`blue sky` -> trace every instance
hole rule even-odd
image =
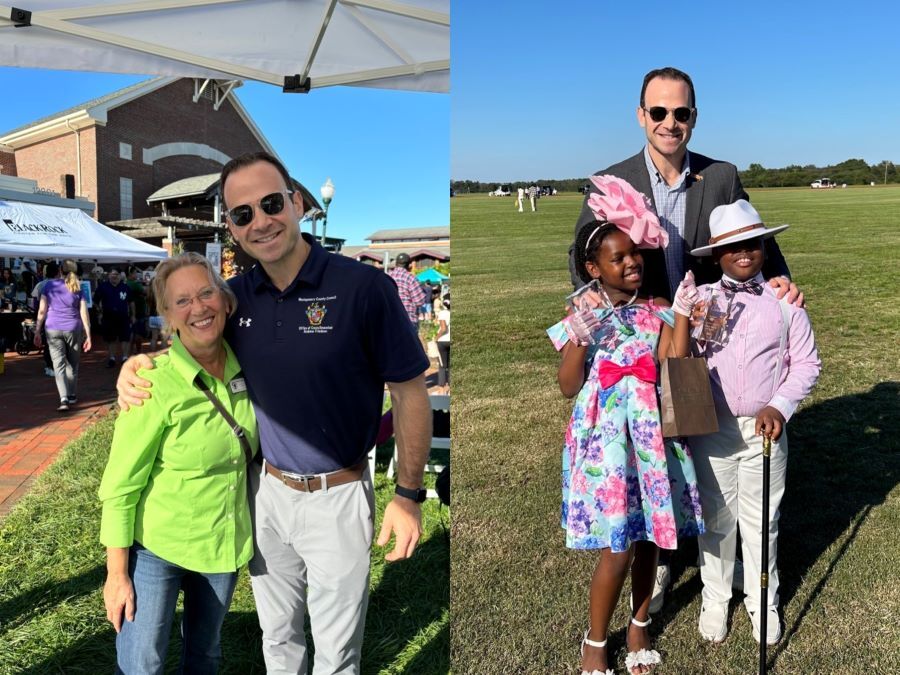
[[[450,103],[448,95],[342,87],[319,88],[306,95],[287,95],[275,86],[248,82],[236,91],[239,99],[295,177],[318,196],[320,186],[330,177],[335,186],[335,197],[329,209],[328,234],[346,238],[349,245],[367,243],[364,238],[379,229],[442,226],[449,225],[449,125]],[[0,68],[0,91],[6,92],[0,105],[0,133],[147,78],[143,77],[11,68]]]
[[[627,2],[571,1],[557,4],[527,0],[484,3],[462,0],[453,5],[451,159],[450,178],[496,181],[583,177],[636,153],[646,140],[635,116],[643,74],[655,68],[672,65],[690,73],[697,91],[698,122],[689,148],[746,168],[753,162],[768,167],[814,164],[820,166],[859,157],[871,164],[887,159],[900,164],[900,75],[900,3],[885,0],[798,2]]]

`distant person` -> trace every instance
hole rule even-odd
[[[131,330],[130,353],[137,354],[141,352],[144,338],[148,337],[147,322],[147,292],[143,283],[141,270],[134,265],[128,269],[128,279],[126,283],[129,289],[129,299],[133,306]],[[213,268],[218,269],[214,263]]]
[[[151,283],[147,293],[148,313],[147,323],[150,336],[149,351],[154,352],[161,348],[166,348],[168,345],[168,337],[165,332],[163,317],[160,314]]]
[[[107,547],[107,577],[103,591],[107,617],[116,631],[117,673],[163,673],[178,594],[184,592],[179,673],[216,673],[221,663],[220,631],[233,596],[238,570],[248,562],[254,553],[246,476],[260,440],[246,384],[233,351],[223,338],[226,322],[237,308],[237,298],[202,255],[187,252],[159,263],[153,284],[164,317],[175,333],[171,350],[156,358],[153,370],[140,371],[153,385],[154,397],[118,415],[108,462],[99,489],[102,511],[99,540]]]
[[[57,410],[61,412],[68,411],[77,401],[77,381],[81,351],[91,351],[90,323],[87,306],[81,288],[74,261],[66,260],[61,267],[55,263],[48,264],[45,273],[54,275],[42,287],[36,324],[34,342],[37,347],[41,347],[42,329],[46,328],[46,339],[52,361],[60,403]]]
[[[40,280],[35,268],[35,263],[31,260],[24,260],[22,264],[21,279],[27,299],[30,297],[32,292],[37,284]]]
[[[43,276],[33,289],[27,306],[37,309],[40,303],[42,291],[47,282],[58,277],[60,268],[56,262],[48,262],[43,269]],[[35,332],[40,335],[42,346],[38,346],[42,351],[42,355],[44,363],[44,374],[49,377],[55,377],[55,372],[53,363],[46,334],[46,326],[39,330],[36,327]]]
[[[425,295],[418,281],[409,269],[411,263],[410,256],[405,253],[401,253],[396,256],[394,268],[388,274],[395,282],[403,305],[412,324],[416,326],[418,321],[417,314],[417,309],[425,300]]]
[[[707,299],[713,291],[732,299],[727,328],[731,337],[723,344],[693,340],[693,352],[707,360],[718,419],[718,432],[690,438],[707,529],[699,538],[703,590],[698,629],[704,639],[717,643],[726,639],[738,529],[742,543],[745,601],[755,641],[760,642],[760,585],[746,582],[760,577],[762,525],[764,518],[769,522],[768,535],[767,600],[766,642],[773,645],[781,639],[777,558],[778,519],[785,486],[788,447],[784,427],[817,380],[821,367],[809,318],[803,309],[779,300],[762,275],[767,247],[764,243],[788,225],[766,229],[758,212],[744,199],[716,207],[710,215],[710,244],[691,250],[692,255],[713,258],[721,272],[720,280],[695,288],[690,271],[676,294],[674,309],[681,315],[676,326],[676,340],[688,339],[688,320],[695,302]],[[762,513],[763,438],[771,438],[769,514]]]
[[[444,394],[449,392],[450,347],[451,343],[450,330],[450,295],[448,292],[442,302],[442,307],[437,313],[439,325],[438,331],[435,339],[438,347],[439,359],[439,367],[437,384]]]
[[[536,203],[539,196],[539,188],[535,185],[533,185],[528,188],[528,194],[530,202],[532,212],[535,212],[537,209]]]
[[[107,281],[101,283],[97,286],[95,303],[98,308],[98,318],[100,322],[102,336],[109,349],[107,367],[111,368],[115,366],[117,353],[122,364],[128,358],[129,352],[131,318],[133,314],[133,305],[130,300],[130,292],[128,287],[122,280],[120,270],[114,267],[110,269]]]
[[[427,280],[420,285],[425,297],[422,305],[419,308],[420,319],[429,322],[433,320],[432,287],[431,281]]]
[[[595,176],[610,175],[623,179],[649,198],[669,241],[665,249],[644,250],[644,289],[648,294],[672,300],[675,289],[687,270],[691,270],[698,283],[710,283],[719,278],[721,272],[707,259],[688,256],[690,249],[706,245],[709,239],[709,217],[714,207],[747,198],[734,165],[688,151],[687,146],[697,119],[695,90],[690,75],[671,67],[649,71],[643,79],[636,116],[646,135],[646,146],[634,156],[598,172]],[[787,293],[790,301],[802,306],[803,296],[791,281],[787,265],[773,238],[767,241],[767,253],[763,274],[780,295]],[[663,607],[664,592],[671,579],[668,554],[662,553],[651,608],[653,614]],[[594,219],[590,204],[600,192],[592,182],[585,196],[581,213],[575,227],[575,236]],[[572,284],[576,289],[591,280],[580,276],[575,269],[574,243],[569,252],[569,265]],[[598,307],[600,300],[588,293],[584,301]]]
[[[523,212],[523,207],[525,199],[525,191],[524,187],[520,186],[517,189],[517,194],[516,205],[519,213]]]

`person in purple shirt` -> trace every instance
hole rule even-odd
[[[36,325],[34,342],[37,347],[41,347],[41,329],[45,328],[49,350],[53,365],[55,378],[60,400],[57,410],[64,413],[77,401],[76,388],[81,350],[88,352],[91,348],[90,323],[86,302],[83,296],[74,261],[66,260],[61,268],[53,262],[47,266],[48,276],[52,273],[54,277],[45,283],[42,289]]]
[[[784,426],[817,381],[821,367],[809,318],[802,307],[778,299],[775,288],[766,283],[761,272],[765,259],[765,240],[789,226],[766,229],[758,212],[742,198],[731,204],[718,206],[711,212],[709,245],[691,250],[693,256],[712,256],[723,272],[719,281],[696,288],[690,271],[675,293],[673,308],[679,315],[676,331],[688,331],[689,317],[696,302],[710,303],[713,292],[731,304],[723,330],[714,340],[692,340],[693,353],[706,358],[717,412],[719,432],[690,438],[707,531],[698,538],[701,556],[702,604],[698,627],[702,637],[717,644],[726,638],[728,606],[732,593],[738,526],[741,534],[743,563],[746,579],[760,578],[761,549],[763,438],[772,439],[768,542],[769,547],[766,644],[775,644],[781,637],[778,604],[779,575],[776,563],[779,508],[784,493],[788,446]],[[745,606],[750,616],[754,638],[760,642],[760,587],[745,583]],[[694,335],[711,337],[700,328]]]

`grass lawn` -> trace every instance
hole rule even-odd
[[[572,194],[540,199],[538,213],[516,213],[512,198],[454,197],[451,206],[454,253],[454,516],[451,541],[452,628],[451,645],[453,673],[577,673],[581,632],[587,627],[588,584],[597,553],[566,550],[559,524],[560,454],[571,405],[560,395],[555,379],[558,358],[543,330],[561,318],[564,297],[569,291],[566,257],[582,196]],[[900,187],[827,190],[752,190],[751,198],[769,225],[792,224],[778,239],[794,277],[806,296],[824,368],[817,387],[789,424],[790,460],[780,528],[779,559],[785,638],[768,652],[770,673],[900,673],[900,628],[895,618],[900,612],[900,544],[895,536],[900,526],[900,345],[900,294],[897,281],[900,258]],[[733,602],[728,640],[718,647],[702,641],[696,629],[701,589],[694,542],[687,542],[674,567],[674,586],[650,629],[665,662],[655,673],[755,673],[758,649],[741,603]],[[626,600],[619,602],[610,633],[610,654],[618,673],[624,672],[624,630],[629,614]]]
[[[105,551],[98,541],[100,506],[96,495],[112,436],[113,421],[111,415],[68,446],[54,465],[38,479],[33,489],[0,524],[0,673],[86,673],[113,673],[115,662],[114,630],[106,621],[101,589],[105,578]],[[425,536],[412,560],[385,565],[382,549],[373,546],[370,599],[363,652],[363,673],[404,673],[443,674],[449,671],[449,549],[445,527],[449,527],[449,513],[434,500],[428,500],[423,509]],[[265,672],[261,651],[261,640],[246,568],[240,574],[235,597],[223,629],[224,672],[242,675]],[[394,489],[380,470],[376,476],[377,522]],[[180,646],[176,617],[167,672],[178,665],[174,653]]]

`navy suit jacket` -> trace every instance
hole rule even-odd
[[[687,179],[684,241],[684,269],[693,271],[697,285],[714,282],[721,278],[721,270],[714,264],[711,256],[696,257],[689,254],[692,249],[709,245],[709,217],[714,207],[732,203],[738,199],[748,199],[734,165],[691,152],[690,157],[691,172]],[[594,175],[613,175],[629,182],[633,187],[647,196],[656,210],[655,201],[643,151]],[[642,249],[644,264],[643,291],[656,297],[671,299],[663,251],[659,249]],[[765,239],[766,257],[762,272],[766,279],[781,275],[789,277],[788,267],[774,238]],[[592,183],[589,192],[586,196],[575,229],[576,239],[580,229],[596,219],[587,204],[590,193],[599,193]],[[578,288],[588,281],[579,279],[574,268],[573,245],[569,251],[569,265],[573,287]]]

